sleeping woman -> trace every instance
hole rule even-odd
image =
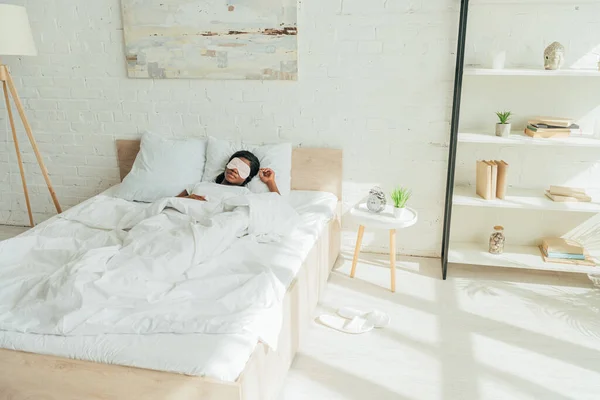
[[[279,193],[275,180],[275,172],[269,168],[260,168],[260,163],[257,157],[253,153],[243,150],[234,153],[230,158],[226,166],[226,170],[215,178],[215,183],[224,185],[241,186],[245,186],[258,174],[261,181],[266,184],[270,192]],[[188,193],[186,189],[176,197],[184,197],[202,201],[206,201],[206,197]]]

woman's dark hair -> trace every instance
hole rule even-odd
[[[233,154],[229,159],[228,164],[232,159],[236,158],[243,158],[247,159],[250,163],[250,174],[247,178],[242,184],[243,187],[248,184],[252,179],[252,178],[258,174],[260,167],[260,163],[257,157],[252,153],[243,149],[242,151],[238,151]],[[224,172],[216,177],[215,182],[220,185],[225,179],[225,174]]]

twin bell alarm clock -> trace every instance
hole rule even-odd
[[[379,213],[385,209],[386,203],[386,198],[385,194],[380,187],[375,187],[370,190],[366,203],[368,210],[374,213]]]

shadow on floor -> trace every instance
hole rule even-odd
[[[460,268],[459,277],[453,276],[447,281],[435,280],[435,299],[428,300],[400,292],[393,293],[375,284],[359,279],[353,279],[343,272],[334,272],[330,278],[330,283],[344,289],[431,314],[436,317],[441,343],[433,345],[405,335],[390,328],[379,330],[373,333],[392,339],[441,361],[443,398],[450,400],[460,393],[467,399],[478,399],[477,377],[479,373],[488,374],[489,379],[498,380],[524,393],[532,394],[539,398],[563,399],[568,398],[528,379],[481,363],[474,357],[472,336],[480,336],[506,344],[522,352],[534,353],[596,373],[600,373],[600,351],[571,341],[567,341],[544,332],[533,331],[494,318],[493,312],[487,316],[465,311],[458,299],[466,295],[476,301],[475,297],[482,296],[512,299],[523,303],[530,312],[543,314],[555,320],[561,320],[570,328],[586,336],[600,338],[600,291],[590,289],[590,283],[580,277],[568,277],[565,282],[564,274],[542,274],[508,270],[494,271],[469,270]],[[323,310],[334,313],[334,308],[322,303]]]
[[[297,368],[302,370],[302,375],[336,392],[345,399],[352,400],[365,400],[369,399],[384,400],[407,400],[412,398],[401,395],[361,377],[347,372],[318,360],[306,354],[298,353],[293,363],[292,368]]]

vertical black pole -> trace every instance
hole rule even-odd
[[[465,51],[469,0],[461,0],[461,6],[457,48],[454,89],[454,95],[452,115],[448,165],[444,220],[442,250],[442,276],[445,281],[447,274],[449,245],[452,209],[457,147],[458,143],[458,129],[459,125],[463,75]]]

